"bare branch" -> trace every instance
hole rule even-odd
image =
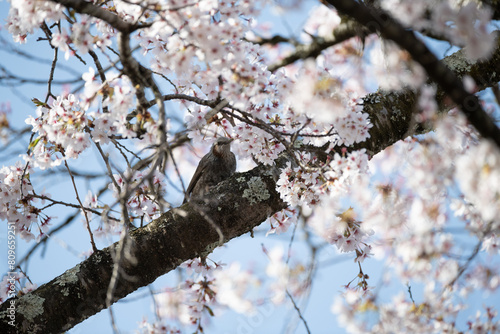
[[[141,111],[143,107],[149,103],[146,99],[144,89],[150,86],[151,74],[148,70],[142,67],[132,55],[132,52],[130,48],[130,37],[129,33],[119,33],[117,38],[118,42],[120,60],[123,66],[123,73],[128,76],[132,82],[136,90],[137,101],[138,105],[138,110]]]
[[[308,45],[301,45],[297,46],[296,51],[279,62],[268,67],[269,71],[274,72],[280,68],[291,64],[298,60],[304,60],[308,58],[315,58],[319,56],[321,52],[332,46],[339,44],[353,37],[359,36],[361,37],[367,34],[368,30],[353,20],[347,20],[342,23],[332,32],[332,36],[326,39],[314,39],[312,43]]]
[[[306,329],[307,333],[311,333],[309,328],[307,322],[303,316],[301,311],[300,309],[295,302],[293,298],[293,297],[287,289],[286,292],[286,293],[293,305],[295,310],[297,311],[299,317],[303,323]]]
[[[69,174],[73,185],[74,191],[75,189],[76,198],[80,205],[80,207],[84,214],[86,222],[86,227],[89,233],[90,237],[91,244],[94,252],[98,250],[95,244],[92,232],[90,228],[90,223],[87,212],[84,207],[79,195],[75,181],[71,171],[68,164],[66,160],[64,160],[64,163]]]

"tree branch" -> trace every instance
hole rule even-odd
[[[186,260],[207,255],[219,245],[219,234],[203,216],[207,216],[218,225],[226,242],[247,232],[262,222],[269,216],[285,207],[275,189],[275,182],[272,175],[277,173],[277,167],[259,166],[245,173],[238,173],[215,188],[208,203],[197,205],[196,209],[189,203],[166,213],[146,226],[135,230],[126,237],[123,247],[128,253],[121,261],[120,274],[117,280],[112,302],[113,303],[141,287],[150,284],[158,277],[174,269]],[[93,254],[86,260],[28,294],[14,298],[16,309],[16,327],[8,325],[7,310],[12,299],[0,305],[0,333],[55,333],[67,330],[106,307],[106,295],[113,270],[113,254],[118,251],[118,242],[108,247]],[[259,188],[259,194],[247,190]],[[281,158],[279,166],[285,163],[286,158]],[[202,214],[198,211],[201,207],[205,210]]]
[[[415,36],[414,32],[405,28],[387,13],[379,9],[369,8],[362,3],[351,0],[326,0],[329,4],[333,6],[340,12],[352,17],[371,30],[378,31],[385,38],[394,41],[402,48],[408,51],[414,60],[420,64],[426,71],[429,77],[440,86],[444,93],[451,98],[453,102],[457,104],[469,121],[484,138],[491,139],[500,149],[500,130],[495,124],[491,117],[483,110],[477,97],[473,94],[467,92],[460,78],[433,54],[420,39]]]
[[[268,67],[269,71],[273,72],[280,68],[291,64],[300,59],[304,60],[308,58],[315,58],[319,56],[321,52],[330,47],[341,43],[353,37],[365,35],[369,31],[354,20],[344,20],[332,33],[331,37],[327,39],[315,39],[310,45],[298,45],[294,52],[277,63],[273,64]],[[259,41],[258,44],[262,44]]]
[[[93,4],[93,3],[81,0],[50,0],[60,4],[66,7],[74,9],[77,13],[86,14],[91,16],[102,20],[106,22],[111,26],[121,32],[129,33],[134,31],[142,27],[142,26],[136,24],[132,24],[128,23],[121,19],[115,14],[100,7]]]
[[[363,98],[363,112],[368,113],[373,126],[370,130],[370,139],[356,145],[351,149],[365,148],[369,154],[373,155],[401,139],[406,135],[424,133],[430,130],[412,121],[413,114],[417,108],[417,93],[410,89],[405,89],[395,92],[380,91],[369,94]],[[466,58],[463,49],[441,60],[460,80],[466,75],[470,76],[476,83],[479,90],[494,86],[500,79],[500,73],[497,69],[500,62],[500,40],[491,58],[483,62],[472,62]],[[439,87],[436,93],[436,99],[441,111],[447,111],[455,106],[447,97],[446,91]]]

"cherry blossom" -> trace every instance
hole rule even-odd
[[[26,277],[24,273],[16,273],[12,272],[2,277],[4,278],[2,280],[0,283],[0,302],[4,302],[7,298],[11,297],[9,295],[18,291],[21,293],[27,293],[36,289],[37,285],[30,282]],[[13,291],[12,286],[16,286]]]
[[[304,29],[308,34],[313,35],[324,38],[328,38],[337,26],[340,24],[341,20],[337,12],[328,8],[325,6],[315,6],[311,11],[308,17],[308,21],[304,24]]]
[[[13,223],[21,238],[28,241],[35,239],[35,233],[44,233],[41,229],[42,225],[37,228],[37,223],[43,224],[44,218],[39,215],[40,211],[33,203],[37,200],[30,196],[33,189],[29,176],[33,169],[28,165],[24,165],[19,162],[15,166],[2,167],[0,170],[0,193],[2,194],[0,202],[0,219]]]
[[[158,322],[150,323],[146,320],[148,319],[144,319],[139,325],[140,333],[143,334],[181,334],[180,330],[174,327],[168,326],[170,325],[165,325],[161,322]]]
[[[271,229],[266,233],[266,236],[274,233],[278,234],[285,233],[289,228],[293,224],[297,224],[297,212],[294,210],[282,210],[272,216],[269,220],[271,225]]]
[[[500,156],[497,149],[489,141],[481,141],[480,145],[470,150],[468,154],[460,158],[457,162],[457,174],[462,176],[458,179],[461,188],[468,200],[471,201],[481,214],[481,218],[485,221],[490,221],[495,222],[495,220],[500,214],[500,204],[498,201],[500,194]],[[495,230],[499,228],[498,223],[492,226],[491,229]],[[464,173],[467,168],[468,173]]]
[[[148,222],[157,217],[161,214],[159,200],[164,188],[163,181],[163,175],[157,171],[153,172],[149,182],[143,179],[148,172],[135,171],[135,172],[126,171],[123,176],[118,174],[113,175],[115,182],[109,183],[109,189],[112,190],[114,198],[120,198],[124,192],[131,190],[132,194],[127,199],[127,207],[134,217],[139,217],[147,222]]]
[[[233,263],[229,267],[222,270],[218,270],[214,272],[216,297],[218,304],[225,305],[231,309],[239,313],[253,312],[254,308],[253,301],[246,296],[247,290],[253,287],[257,287],[260,283],[252,273],[241,270],[241,266],[237,263]]]
[[[456,1],[441,1],[437,3],[430,1],[390,0],[383,0],[382,7],[390,12],[397,13],[396,17],[404,24],[419,29],[433,29],[436,33],[446,35],[454,44],[465,46],[465,52],[470,59],[475,60],[482,58],[487,57],[491,54],[495,38],[495,34],[490,32],[488,28],[488,24],[491,20],[491,10],[485,6],[479,7],[475,2],[469,2],[462,6],[457,6]],[[431,18],[426,17],[426,10],[432,10],[432,14]]]
[[[0,218],[15,226],[18,235],[28,243],[45,241],[54,229],[47,208],[66,206],[80,211],[86,232],[103,242],[137,226],[144,226],[171,209],[177,214],[204,214],[204,209],[191,204],[178,208],[175,199],[183,195],[185,175],[196,166],[196,158],[220,136],[232,138],[240,169],[263,164],[276,183],[276,190],[287,209],[269,212],[264,232],[256,227],[255,234],[267,242],[261,247],[265,262],[249,265],[237,262],[226,264],[205,257],[192,259],[179,266],[177,281],[154,292],[156,320],[138,324],[141,333],[180,333],[183,329],[199,332],[224,311],[251,315],[263,302],[275,305],[291,303],[306,327],[307,323],[295,298],[308,298],[319,266],[318,254],[332,253],[348,257],[357,274],[345,279],[330,308],[342,326],[351,333],[419,333],[496,332],[500,328],[496,307],[469,310],[468,300],[474,292],[498,294],[500,283],[498,266],[500,217],[500,152],[493,142],[480,136],[459,108],[453,108],[443,88],[430,83],[425,69],[408,52],[365,27],[351,27],[355,22],[329,6],[319,5],[301,14],[303,26],[285,36],[264,21],[270,8],[280,12],[300,5],[296,0],[288,7],[272,1],[160,0],[88,2],[102,12],[70,8],[50,1],[12,0],[5,27],[16,43],[24,43],[41,32],[41,40],[65,54],[65,60],[55,58],[53,63],[80,61],[86,64],[79,83],[56,92],[51,77],[44,102],[34,97],[32,113],[24,120],[32,132],[22,160],[0,168]],[[489,58],[498,47],[494,10],[474,2],[441,1],[381,0],[378,5],[422,40],[444,40],[450,48],[461,47],[470,67]],[[64,169],[70,177],[77,202],[59,200],[39,190],[41,177]],[[93,181],[75,182],[71,164],[84,158],[84,152],[93,152],[104,168],[105,186],[98,189]],[[485,110],[497,117],[499,107],[478,91],[494,84],[480,82],[475,74],[476,81],[467,75],[454,83],[477,95]],[[402,91],[412,97],[412,110],[404,117],[395,103],[394,110],[370,110],[384,98],[397,98],[388,91]],[[373,261],[385,266],[380,282],[374,282],[365,266]],[[312,256],[297,252],[293,241],[307,246]],[[18,289],[26,294],[37,286],[28,281]],[[7,296],[5,277],[0,292],[0,302]],[[336,41],[338,32],[347,34],[348,40]],[[463,320],[462,314],[473,311],[473,316]],[[324,49],[313,49],[326,43],[334,44]],[[396,124],[397,118],[406,118],[406,123]]]
[[[65,8],[59,4],[48,1],[41,1],[21,0],[19,1],[10,1],[11,5],[7,22],[9,33],[13,35],[14,40],[21,43],[26,43],[26,35],[33,33],[34,29],[39,27],[41,23],[47,20],[57,21],[61,19],[63,15],[62,11]]]

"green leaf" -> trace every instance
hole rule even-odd
[[[213,317],[214,316],[214,312],[213,311],[209,306],[205,305],[204,306],[207,310],[209,314]]]
[[[47,103],[43,102],[36,98],[34,98],[31,100],[37,107],[40,106],[44,107],[49,108],[49,105]]]
[[[37,137],[37,138],[30,142],[29,146],[28,147],[29,150],[32,150],[39,142],[41,138],[39,137]]]

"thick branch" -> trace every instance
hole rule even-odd
[[[496,20],[500,20],[500,0],[479,0],[480,3],[482,3],[492,9],[492,19]]]
[[[377,31],[385,38],[394,41],[402,48],[408,51],[414,60],[420,64],[426,71],[429,77],[441,87],[446,94],[458,105],[469,121],[483,137],[488,138],[495,142],[500,148],[500,130],[495,124],[491,117],[483,110],[476,96],[466,91],[462,82],[455,74],[441,62],[437,58],[426,46],[423,42],[416,37],[413,31],[406,29],[388,14],[380,9],[369,8],[362,3],[351,0],[327,0],[328,3],[333,6],[340,12],[352,17],[369,29]]]
[[[139,110],[142,110],[143,106],[148,104],[145,95],[144,88],[152,86],[152,81],[151,72],[147,69],[141,66],[137,60],[132,55],[132,51],[130,47],[130,33],[119,33],[117,37],[120,60],[123,66],[123,73],[129,77],[135,87]]]
[[[406,89],[396,92],[388,92],[380,91],[365,96],[363,100],[363,112],[368,113],[373,126],[370,130],[371,138],[367,141],[356,145],[353,149],[366,148],[370,155],[375,154],[408,135],[425,132],[429,130],[423,128],[417,123],[413,122],[413,114],[417,109],[417,93],[410,89]],[[470,76],[476,83],[479,90],[496,85],[500,80],[500,71],[498,71],[498,65],[500,62],[500,39],[491,58],[483,62],[473,62],[467,59],[463,50],[457,52],[443,59],[442,63],[455,73],[456,76],[461,79],[466,75]],[[455,105],[450,102],[445,91],[439,87],[436,94],[436,99],[442,111],[448,111]]]
[[[216,223],[223,235],[225,242],[246,233],[265,220],[269,216],[285,207],[276,191],[273,176],[277,169],[260,166],[248,172],[235,175],[215,188],[208,203],[187,204],[166,213],[146,226],[131,232],[125,241],[124,249],[127,254],[122,260],[121,267],[122,273],[118,279],[112,302],[116,301],[143,286],[150,284],[158,277],[174,269],[183,262],[198,256],[206,256],[219,245],[219,235],[211,223]],[[57,333],[65,331],[105,308],[106,295],[114,266],[113,255],[119,251],[117,242],[104,249],[93,254],[86,260],[32,292],[14,299],[16,307],[15,327],[8,325],[7,309],[10,305],[10,299],[0,306],[0,333]],[[282,163],[287,159],[281,158]]]
[[[85,1],[81,0],[50,0],[52,1],[73,9],[77,12],[82,14],[86,14],[91,16],[102,20],[106,22],[114,28],[121,32],[129,33],[141,27],[139,25],[133,24],[128,23],[121,19],[115,14],[99,7],[90,2]]]

